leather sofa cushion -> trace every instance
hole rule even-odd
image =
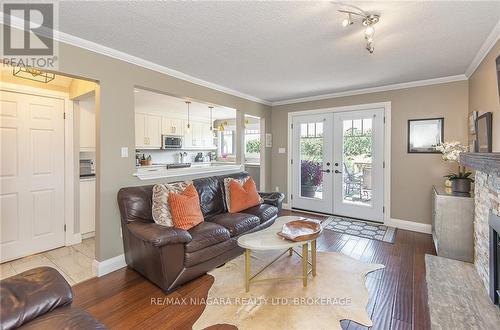
[[[69,306],[72,302],[73,296],[71,287],[59,272],[53,268],[47,267],[39,267],[24,272],[6,279],[0,281],[0,316],[2,329],[9,329],[16,328],[32,320],[61,306]]]
[[[19,328],[24,330],[31,329],[66,329],[70,330],[91,329],[108,329],[85,311],[77,308],[69,307],[61,307],[63,308],[58,308],[53,311],[43,315],[26,324]]]
[[[200,250],[216,244],[230,239],[230,233],[227,229],[222,226],[211,222],[205,221],[188,230],[192,238],[190,242],[185,245],[186,252],[192,252]]]
[[[226,212],[223,194],[223,189],[221,184],[217,177],[207,177],[193,180],[193,183],[199,195],[200,201],[201,210],[205,218],[224,212]]]
[[[242,213],[254,215],[260,218],[260,223],[266,222],[267,221],[278,215],[278,208],[272,205],[266,204],[262,204],[255,206],[242,211],[241,210]]]
[[[208,247],[201,250],[196,251],[188,253],[185,253],[184,262],[185,267],[188,268],[194,266],[212,259],[218,257],[218,256],[234,249],[238,247],[235,239],[229,239],[225,241]]]
[[[259,225],[261,220],[256,216],[248,214],[240,213],[224,213],[215,216],[209,219],[208,221],[215,223],[224,227],[230,232],[231,237],[238,236]]]

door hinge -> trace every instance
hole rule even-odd
[[[64,232],[66,232],[66,224],[64,224]]]
[[[385,161],[383,161],[383,167],[385,170]]]
[[[291,129],[293,129],[293,122],[291,125]]]
[[[66,114],[67,113],[63,112],[63,119],[66,119]]]
[[[384,125],[386,122],[386,117],[384,115],[383,120]]]
[[[293,159],[291,159],[291,164],[293,164]]]
[[[383,206],[383,213],[385,213],[385,206]]]
[[[293,194],[291,194],[290,197],[291,200],[293,200]]]

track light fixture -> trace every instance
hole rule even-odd
[[[374,52],[374,38],[375,30],[374,25],[380,21],[380,15],[367,13],[359,8],[353,6],[346,9],[338,9],[339,12],[343,13],[349,16],[342,21],[342,27],[347,27],[354,24],[352,17],[359,17],[363,26],[365,27],[365,33],[366,49],[370,54]]]

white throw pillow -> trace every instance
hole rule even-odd
[[[160,225],[170,227],[174,226],[172,217],[168,201],[169,195],[170,192],[174,192],[179,193],[183,192],[193,181],[183,181],[185,182],[180,182],[164,184],[157,184],[153,187],[152,204],[152,214],[154,222]]]
[[[231,209],[230,204],[230,193],[229,184],[232,180],[236,181],[241,185],[242,185],[248,180],[252,177],[248,176],[247,177],[239,179],[231,178],[224,178],[224,185],[225,197],[227,208],[229,211]],[[263,200],[260,196],[260,204],[264,203],[263,202]]]

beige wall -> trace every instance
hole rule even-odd
[[[150,184],[160,181],[140,181],[131,175],[135,170],[134,152],[135,148],[134,127],[134,86],[157,91],[180,97],[187,97],[237,109],[242,115],[245,113],[266,118],[266,122],[270,122],[270,107],[194,84],[122,61],[63,43],[59,43],[59,72],[100,82],[96,92],[96,101],[99,106],[96,110],[97,152],[97,174],[96,189],[97,193],[96,216],[97,235],[96,240],[96,260],[101,261],[124,253],[120,234],[120,220],[116,197],[119,189],[126,186]],[[120,158],[120,147],[129,147],[129,158]],[[270,149],[266,149],[266,157],[270,157]],[[270,131],[269,125],[265,130]],[[267,167],[270,172],[270,164]]]
[[[287,114],[292,111],[297,111],[390,101],[392,109],[391,150],[391,217],[399,219],[427,224],[431,222],[431,185],[443,185],[443,176],[455,168],[444,162],[439,154],[407,154],[407,119],[413,119],[439,117],[445,117],[444,127],[445,135],[444,140],[458,140],[466,143],[467,137],[467,126],[466,122],[468,98],[468,81],[450,83],[345,97],[309,102],[278,106],[272,108],[272,129],[273,137],[271,183],[273,190],[277,185],[282,192],[287,192],[287,154],[278,154],[278,148],[285,147],[290,152],[287,142]]]
[[[478,111],[480,115],[486,112],[493,112],[493,126],[492,135],[493,139],[493,152],[500,152],[500,107],[499,92],[497,78],[497,72],[495,60],[500,54],[500,39],[483,60],[476,70],[471,76],[469,80],[469,111]]]

